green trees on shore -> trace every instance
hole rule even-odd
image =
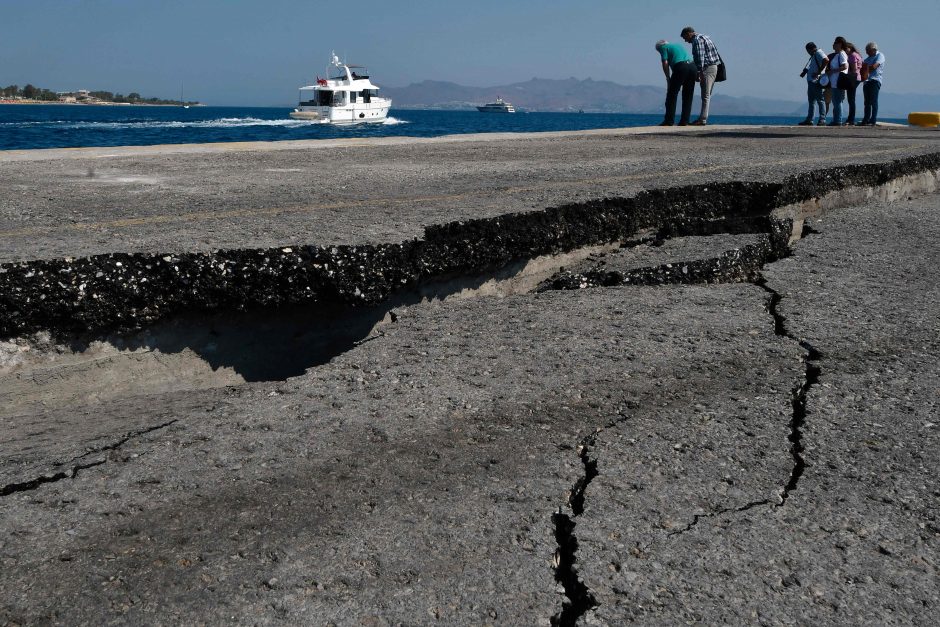
[[[7,98],[14,98],[18,97],[27,99],[53,102],[59,100],[58,95],[50,90],[36,87],[31,84],[28,84],[20,89],[18,85],[11,85],[0,89],[0,96]]]
[[[180,104],[178,100],[168,100],[156,98],[145,98],[135,91],[125,95],[118,93],[113,93],[109,91],[91,91],[87,93],[88,100],[102,102],[136,104],[159,104],[163,105]],[[6,87],[0,87],[0,98],[33,100],[55,102],[63,99],[56,92],[43,88],[39,88],[29,84],[23,87],[14,84]],[[194,105],[199,103],[190,101],[184,104]],[[75,96],[78,94],[69,94]]]

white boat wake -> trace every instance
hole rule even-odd
[[[182,121],[176,120],[136,120],[103,122],[89,121],[75,121],[57,120],[2,123],[3,126],[11,127],[48,126],[64,129],[81,130],[118,130],[143,129],[218,128],[237,128],[258,126],[267,127],[282,127],[289,128],[309,126],[322,123],[322,121],[315,121],[284,119],[265,119],[250,117],[243,118],[221,118],[209,120]]]

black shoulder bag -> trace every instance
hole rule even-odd
[[[719,55],[719,62],[717,68],[716,82],[723,82],[727,80],[726,67],[721,55]]]

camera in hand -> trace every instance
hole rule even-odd
[[[802,78],[806,76],[808,72],[807,69],[803,69],[800,75],[801,79]]]

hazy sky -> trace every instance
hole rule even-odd
[[[887,56],[885,91],[940,94],[940,74],[933,67],[940,13],[938,0],[812,2],[664,0],[660,2],[516,0],[429,1],[349,0],[342,2],[275,0],[0,0],[0,85],[31,83],[59,91],[84,88],[175,98],[183,82],[186,97],[217,105],[286,105],[294,102],[298,85],[323,72],[331,50],[369,67],[378,85],[399,86],[426,79],[445,80],[468,85],[490,86],[537,78],[593,77],[628,84],[663,84],[653,43],[663,37],[675,42],[686,23],[713,37],[728,65],[730,80],[720,88],[723,93],[804,100],[805,88],[798,75],[807,57],[802,46],[811,39],[828,49],[837,34],[861,45],[874,38]]]

